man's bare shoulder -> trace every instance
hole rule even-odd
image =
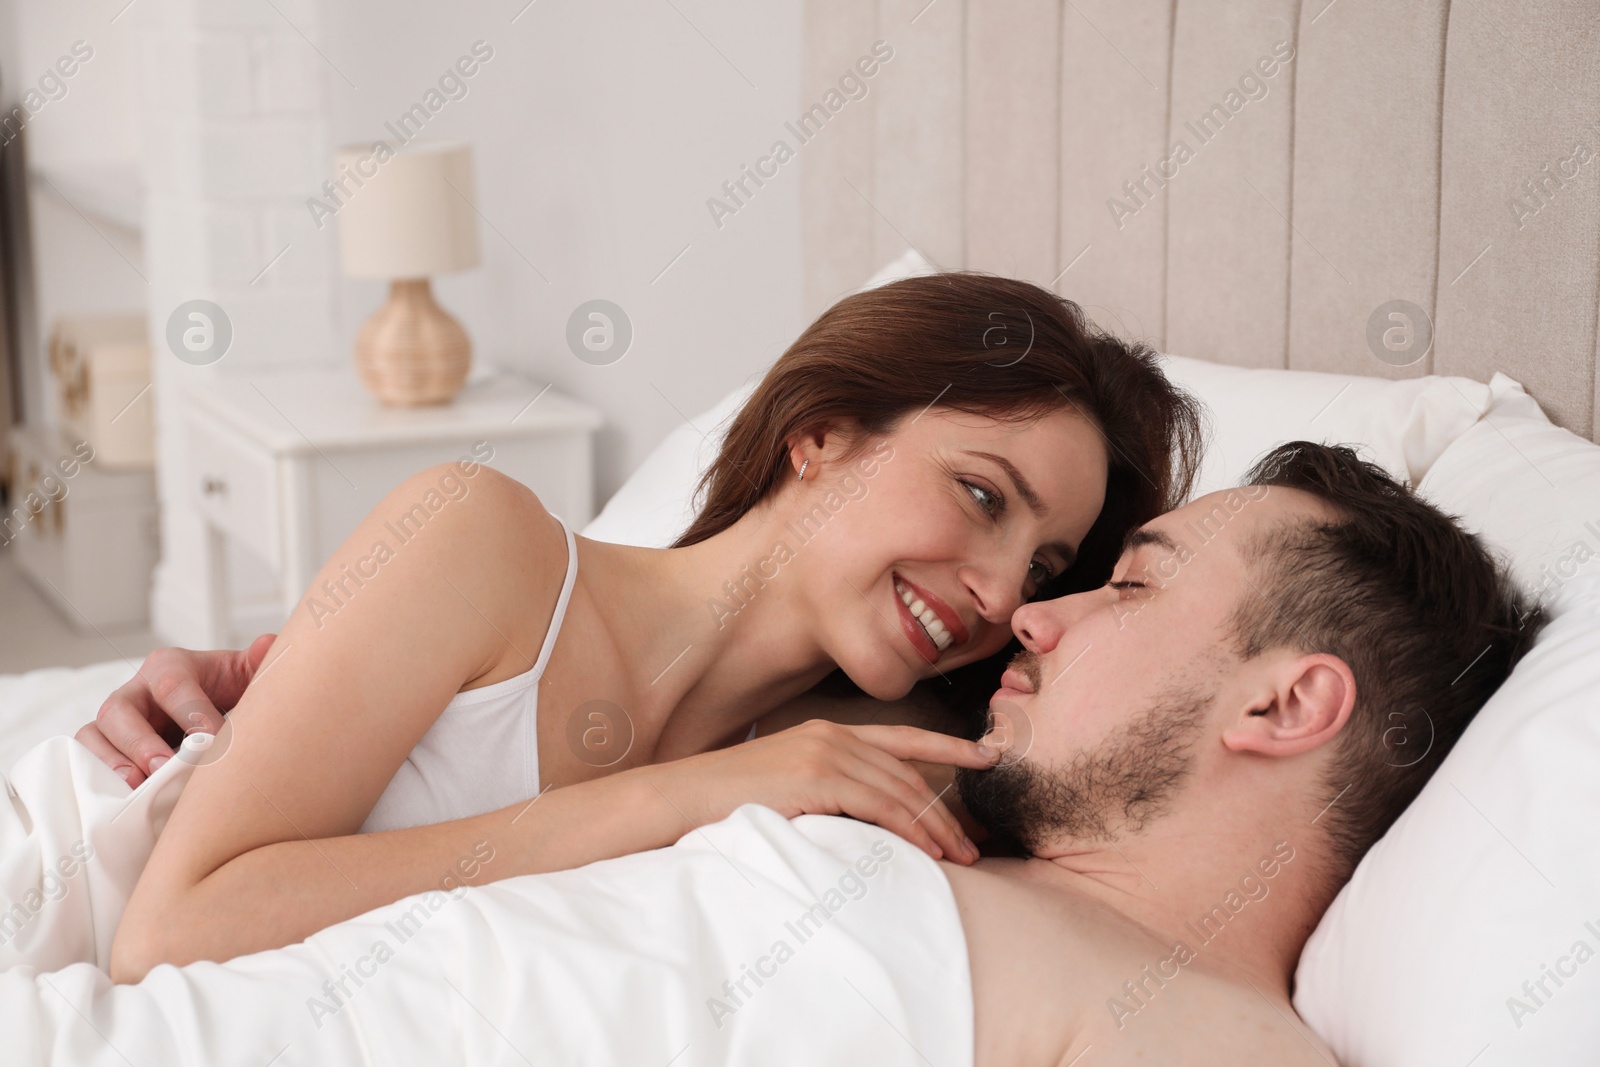
[[[1082,1056],[1077,1067],[1168,1062],[1201,1067],[1235,1067],[1239,1064],[1271,1064],[1275,1067],[1339,1067],[1325,1043],[1294,1013],[1292,1005],[1246,980],[1198,970],[1175,980],[1144,998],[1141,1007],[1126,1012],[1110,1008],[1112,999],[1120,999],[1125,1008],[1135,1008],[1126,991],[1122,998],[1108,998],[1106,1009],[1091,1028],[1076,1036],[1069,1052]]]
[[[1053,1067],[1169,1062],[1202,1066],[1250,1063],[1314,1067],[1338,1067],[1330,1051],[1297,1017],[1286,999],[1207,957],[1205,948],[1171,944],[1097,900],[1030,883],[1018,861],[987,861],[971,869],[942,863],[964,923],[973,988],[977,1066],[1028,1064]]]

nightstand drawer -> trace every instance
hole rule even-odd
[[[277,465],[272,456],[241,447],[241,437],[223,432],[203,418],[193,418],[190,423],[191,475],[190,497],[196,510],[215,526],[248,547],[275,568],[282,563]]]

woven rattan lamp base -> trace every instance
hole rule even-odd
[[[367,389],[386,405],[407,407],[446,403],[454,397],[464,383],[471,364],[471,341],[459,322],[435,302],[428,279],[394,279],[388,300],[362,327],[355,341],[355,360],[359,376]]]

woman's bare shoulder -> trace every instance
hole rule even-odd
[[[419,563],[442,584],[438,594],[463,602],[504,637],[498,649],[464,689],[489,684],[528,670],[542,642],[567,569],[567,543],[561,524],[528,486],[492,468],[477,464],[450,463],[419,471],[394,490],[367,521],[378,520],[381,540],[395,542],[394,555],[405,555],[415,544]]]
[[[410,537],[433,525],[451,529],[454,538],[478,540],[488,545],[496,542],[526,544],[530,539],[555,545],[564,542],[560,524],[528,486],[494,469],[480,464],[449,463],[423,469],[403,482],[379,506],[380,512],[387,512],[390,525],[397,537]]]
[[[458,534],[489,546],[498,545],[518,556],[530,549],[556,549],[557,574],[565,570],[565,540],[561,524],[529,487],[489,466],[454,463],[427,469],[418,476],[427,506],[440,514],[452,507]],[[540,551],[538,563],[549,563],[548,554]]]

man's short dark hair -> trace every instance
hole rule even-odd
[[[1322,784],[1330,806],[1318,820],[1332,842],[1332,871],[1345,877],[1420,791],[1485,702],[1504,681],[1543,623],[1543,612],[1529,606],[1477,537],[1350,448],[1299,441],[1281,445],[1259,460],[1247,476],[1248,485],[1291,488],[1312,494],[1333,509],[1332,521],[1306,520],[1265,532],[1245,548],[1259,589],[1243,598],[1231,622],[1240,653],[1247,659],[1277,646],[1335,655],[1350,667],[1358,688],[1355,705]]]

